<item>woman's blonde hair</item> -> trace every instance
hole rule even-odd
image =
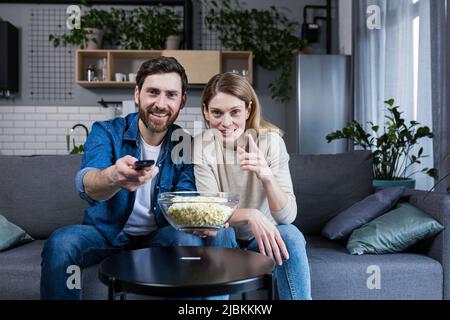
[[[246,103],[246,107],[247,109],[251,102],[251,108],[249,117],[246,122],[246,129],[254,129],[259,134],[261,129],[266,129],[270,131],[274,131],[281,135],[282,135],[282,131],[274,125],[264,120],[261,115],[261,109],[259,100],[253,88],[246,78],[234,73],[227,72],[225,73],[217,74],[210,79],[203,92],[201,99],[201,108],[205,123],[208,123],[205,117],[205,113],[211,100],[219,93],[229,94],[238,98]]]

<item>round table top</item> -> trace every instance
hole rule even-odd
[[[238,249],[231,249],[211,247],[151,247],[137,250],[127,251],[108,257],[99,266],[99,277],[102,282],[108,285],[113,279],[116,292],[118,291],[158,296],[186,296],[193,297],[219,295],[243,292],[262,288],[266,285],[267,276],[272,274],[275,264],[271,258],[255,252]]]

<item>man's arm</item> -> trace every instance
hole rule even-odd
[[[107,200],[113,197],[120,189],[113,181],[111,175],[111,171],[113,170],[113,166],[103,170],[94,169],[87,172],[83,179],[83,183],[85,192],[91,199],[99,201],[103,200]]]
[[[145,170],[134,170],[135,157],[126,156],[116,161],[113,158],[113,147],[110,135],[101,123],[97,122],[93,124],[92,129],[85,144],[85,150],[82,161],[82,168],[78,173],[76,179],[77,188],[82,198],[90,202],[107,200],[112,198],[122,187],[130,191],[134,191],[154,177],[158,173],[158,168],[148,168]]]
[[[141,170],[134,170],[134,164],[137,159],[131,156],[126,156],[116,161],[115,164],[103,170],[91,170],[86,173],[83,179],[83,183],[86,194],[92,199],[98,201],[110,200],[119,190],[123,188],[129,191],[134,192],[153,178],[157,174],[159,169],[155,166]]]

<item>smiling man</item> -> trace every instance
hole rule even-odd
[[[89,202],[90,206],[86,211],[83,224],[64,227],[55,231],[47,241],[42,253],[41,299],[81,299],[81,287],[67,284],[71,274],[66,272],[70,266],[76,266],[82,269],[99,262],[108,256],[124,249],[133,249],[148,246],[203,246],[203,239],[195,235],[178,231],[169,225],[163,216],[157,202],[158,193],[169,191],[187,191],[196,190],[192,165],[188,163],[173,163],[170,153],[177,143],[171,140],[172,133],[181,127],[174,124],[180,111],[186,103],[187,78],[183,67],[173,58],[162,57],[144,62],[137,74],[134,96],[140,112],[112,120],[94,123],[90,134],[85,144],[85,151],[82,162],[82,168],[78,173],[76,179],[77,188],[82,198]],[[155,166],[140,169],[135,166],[137,160],[155,160]]]

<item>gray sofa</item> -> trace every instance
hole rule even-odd
[[[424,192],[408,190],[405,199],[428,213],[447,228],[439,235],[404,253],[387,255],[350,256],[343,244],[326,240],[320,236],[320,231],[329,219],[374,191],[371,185],[371,158],[369,152],[356,152],[340,155],[307,156],[291,155],[290,167],[300,212],[295,223],[307,238],[307,251],[311,270],[313,299],[450,299],[450,238],[450,196],[443,194],[432,194],[424,201]],[[0,253],[0,299],[39,299],[39,291],[41,251],[46,238],[57,228],[65,225],[81,223],[86,203],[79,198],[75,190],[74,177],[80,165],[80,155],[62,156],[0,156],[1,179],[0,192],[0,211],[7,219],[23,228],[36,240],[32,242]],[[83,271],[83,299],[105,299],[107,295],[106,287],[97,280],[97,265]],[[370,266],[378,266],[380,273],[380,289],[369,289],[368,284]],[[263,297],[255,293],[254,297]]]

